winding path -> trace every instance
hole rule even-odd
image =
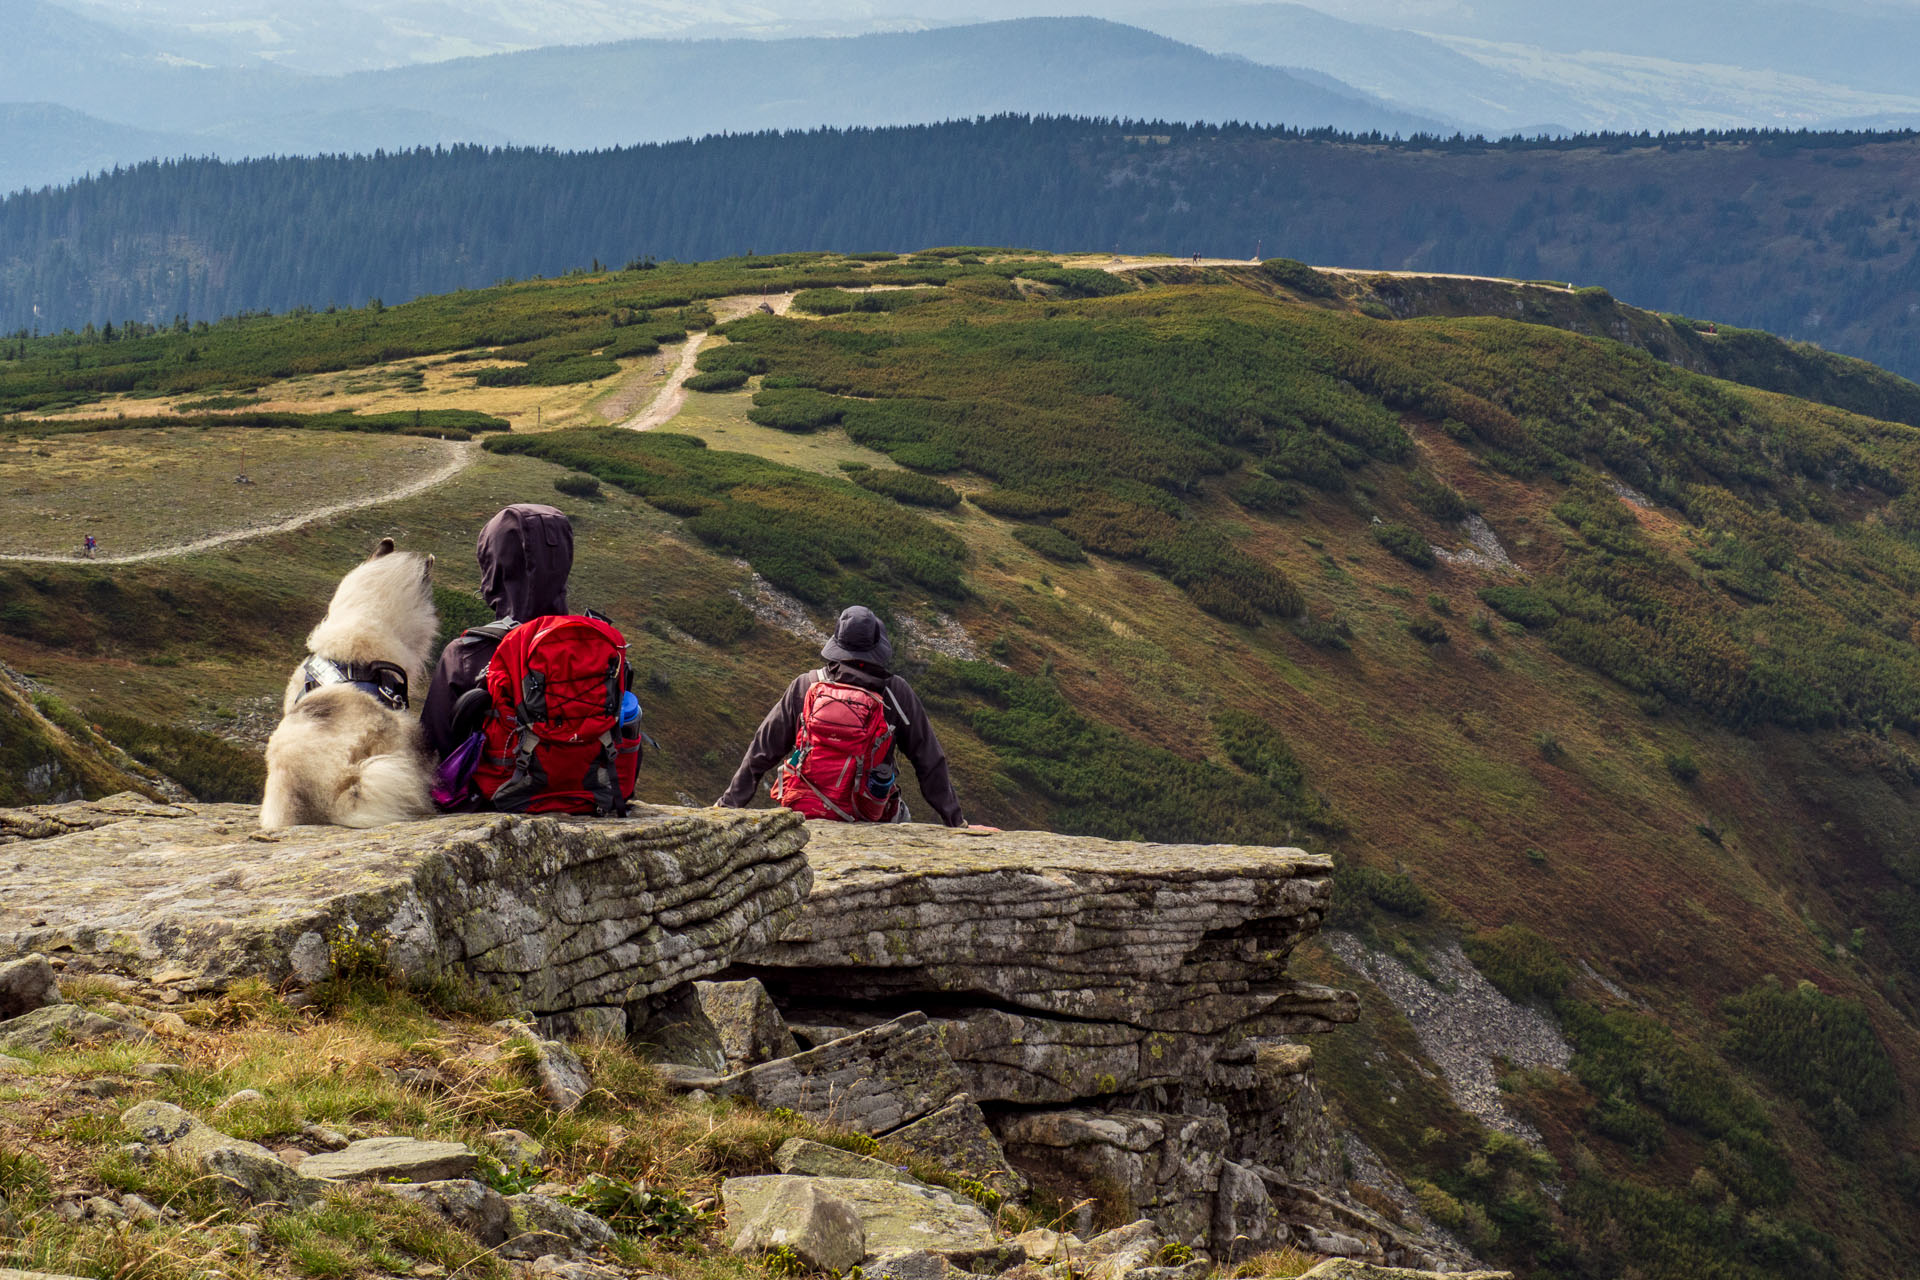
[[[71,553],[0,553],[0,563],[129,564],[200,553],[247,540],[289,532],[343,514],[408,498],[448,482],[477,460],[480,444],[445,442],[446,463],[430,473],[383,492],[318,507],[277,522],[247,526],[184,543],[134,552],[85,557]],[[709,334],[703,331],[690,334],[667,381],[644,409],[616,425],[627,429],[650,430],[671,420],[685,404],[685,382],[695,370],[697,357]],[[735,319],[765,304],[776,314],[786,314],[794,294],[736,295],[709,300],[718,320]]]
[[[115,555],[101,555],[88,558],[69,553],[34,553],[0,554],[0,561],[19,563],[69,563],[126,564],[194,554],[245,540],[297,530],[303,526],[343,514],[407,498],[447,482],[471,465],[477,456],[479,444],[447,442],[448,462],[437,470],[388,491],[315,508],[279,522],[245,527],[177,545]]]
[[[689,334],[682,351],[678,363],[660,390],[644,409],[616,425],[623,429],[646,431],[661,426],[675,417],[684,405],[687,393],[683,384],[695,372],[697,356],[709,335],[705,330]],[[794,295],[787,293],[766,295],[734,295],[712,300],[711,305],[719,322],[737,318],[765,304],[777,315],[786,315]]]

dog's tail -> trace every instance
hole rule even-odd
[[[410,754],[394,753],[368,757],[350,769],[336,800],[330,820],[333,824],[353,828],[367,828],[431,816],[433,810],[429,795],[430,782],[419,760]]]

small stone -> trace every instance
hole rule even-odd
[[[535,1056],[535,1068],[542,1094],[554,1107],[563,1112],[574,1110],[594,1087],[583,1064],[573,1050],[562,1042],[542,1039],[532,1028],[523,1023],[510,1022],[494,1024],[507,1029],[511,1038],[531,1045]]]
[[[375,1184],[383,1191],[426,1208],[471,1235],[484,1247],[495,1247],[507,1240],[511,1227],[511,1213],[505,1198],[491,1188],[474,1180],[454,1179],[408,1184]]]
[[[124,1086],[114,1080],[107,1078],[96,1078],[82,1082],[78,1087],[79,1091],[98,1098],[109,1098],[124,1092]]]
[[[154,1034],[174,1038],[184,1038],[191,1034],[191,1028],[180,1015],[169,1012],[161,1012],[147,1021],[148,1030]]]
[[[69,1223],[79,1223],[85,1220],[85,1208],[79,1200],[64,1199],[49,1205],[49,1210],[56,1218]]]
[[[723,982],[695,982],[694,987],[699,1004],[717,1033],[729,1068],[735,1070],[799,1053],[799,1047],[764,985],[757,979]]]
[[[0,1239],[10,1239],[19,1237],[22,1233],[19,1223],[4,1200],[0,1200]],[[4,1272],[0,1272],[0,1280],[6,1280]]]
[[[1343,1257],[1328,1258],[1302,1275],[1300,1280],[1513,1280],[1512,1272],[1480,1270],[1461,1272],[1443,1272],[1412,1270],[1378,1265]]]
[[[613,1230],[600,1218],[539,1194],[522,1194],[507,1198],[511,1219],[508,1239],[500,1248],[501,1256],[533,1260],[549,1254],[569,1257],[578,1252],[588,1252],[613,1242]]]
[[[720,1191],[728,1222],[750,1222],[785,1185],[805,1181],[850,1203],[862,1222],[868,1251],[925,1249],[956,1260],[1000,1247],[991,1221],[978,1206],[935,1188],[880,1179],[798,1178],[787,1174],[726,1179]]]
[[[908,1172],[875,1158],[801,1138],[789,1138],[774,1153],[774,1166],[782,1173],[802,1176],[879,1179],[919,1184]]]
[[[166,1080],[176,1078],[183,1072],[179,1064],[160,1062],[135,1065],[132,1069],[132,1073],[147,1079]]]
[[[484,1137],[493,1147],[501,1161],[509,1167],[537,1167],[544,1156],[544,1145],[526,1132],[516,1129],[503,1129],[488,1132]]]
[[[142,1142],[134,1142],[121,1145],[119,1149],[120,1153],[136,1164],[143,1166],[151,1163],[153,1156],[152,1149],[146,1144]]]
[[[280,1148],[274,1150],[274,1155],[290,1167],[297,1170],[305,1160],[309,1158],[309,1153],[297,1147],[288,1146]]]
[[[1063,1233],[1043,1228],[1032,1230],[1013,1237],[1008,1243],[1022,1247],[1030,1261],[1042,1263],[1061,1261],[1081,1256],[1084,1247],[1080,1238],[1070,1233]]]
[[[37,953],[0,964],[0,1019],[12,1019],[41,1008],[62,1003],[55,971],[45,955]]]
[[[31,1064],[23,1059],[0,1054],[0,1075],[7,1075],[20,1074],[31,1070]]]
[[[264,1228],[252,1223],[240,1223],[233,1227],[236,1245],[242,1253],[257,1253],[263,1248]]]
[[[1134,1272],[1151,1265],[1166,1243],[1157,1225],[1150,1220],[1142,1219],[1101,1234],[1087,1241],[1077,1262],[1086,1267],[1087,1280],[1124,1280]]]
[[[911,1250],[890,1250],[872,1256],[862,1264],[862,1271],[868,1280],[950,1280],[962,1280],[957,1268],[943,1256],[921,1249]]]
[[[162,1220],[163,1216],[160,1209],[140,1195],[129,1193],[122,1197],[121,1206],[131,1220],[144,1223]]]
[[[226,1182],[250,1200],[279,1202],[304,1207],[320,1199],[321,1186],[282,1164],[266,1147],[222,1134],[179,1107],[158,1100],[137,1104],[121,1115],[122,1127],[147,1145],[163,1147]]]
[[[1364,1260],[1372,1256],[1377,1256],[1379,1251],[1376,1244],[1346,1233],[1315,1227],[1307,1227],[1304,1232],[1308,1245],[1314,1252],[1335,1257]]]
[[[384,1137],[358,1140],[339,1150],[313,1155],[304,1162],[302,1172],[305,1176],[338,1181],[365,1181],[384,1182],[395,1179],[417,1182],[464,1178],[473,1171],[478,1158],[465,1144],[419,1140],[403,1137]]]
[[[352,1139],[345,1133],[319,1124],[309,1123],[302,1126],[301,1134],[311,1142],[327,1151],[337,1151],[347,1146]]]
[[[221,1110],[237,1105],[264,1101],[264,1095],[254,1088],[244,1088],[232,1094],[219,1104],[216,1110]]]
[[[802,1177],[784,1181],[737,1232],[729,1248],[737,1255],[756,1257],[777,1250],[790,1251],[810,1271],[845,1272],[866,1255],[866,1234],[856,1210],[847,1200],[822,1189],[822,1184]]]
[[[139,1028],[70,1004],[45,1006],[0,1023],[0,1052],[19,1051],[46,1053],[70,1046],[107,1039],[136,1038],[144,1034]]]
[[[853,1034],[853,1029],[839,1026],[816,1024],[789,1024],[789,1031],[795,1038],[802,1049],[812,1049]]]
[[[533,1275],[544,1280],[626,1280],[627,1273],[589,1262],[571,1261],[561,1255],[549,1254],[536,1259],[530,1268]]]
[[[120,1205],[106,1197],[94,1196],[87,1199],[84,1205],[86,1217],[96,1221],[114,1223],[126,1221],[127,1215]]]

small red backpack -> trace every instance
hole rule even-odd
[[[886,763],[894,738],[881,697],[868,690],[822,678],[806,690],[794,749],[777,774],[770,791],[773,801],[808,817],[853,822],[882,822],[891,820],[897,810],[898,792],[894,771]]]
[[[472,775],[473,786],[497,811],[624,816],[634,790],[642,754],[642,738],[637,719],[628,727],[621,724],[622,703],[630,683],[624,635],[611,624],[597,617],[555,615],[535,619],[508,630],[489,661],[485,687],[493,705],[484,722],[481,752]]]

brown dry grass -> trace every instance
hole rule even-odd
[[[76,553],[86,533],[94,534],[108,555],[173,545],[238,528],[275,523],[314,508],[395,487],[445,465],[445,445],[413,438],[293,430],[192,428],[159,430],[135,429],[0,443],[0,553]],[[253,483],[235,483],[245,473]]]

